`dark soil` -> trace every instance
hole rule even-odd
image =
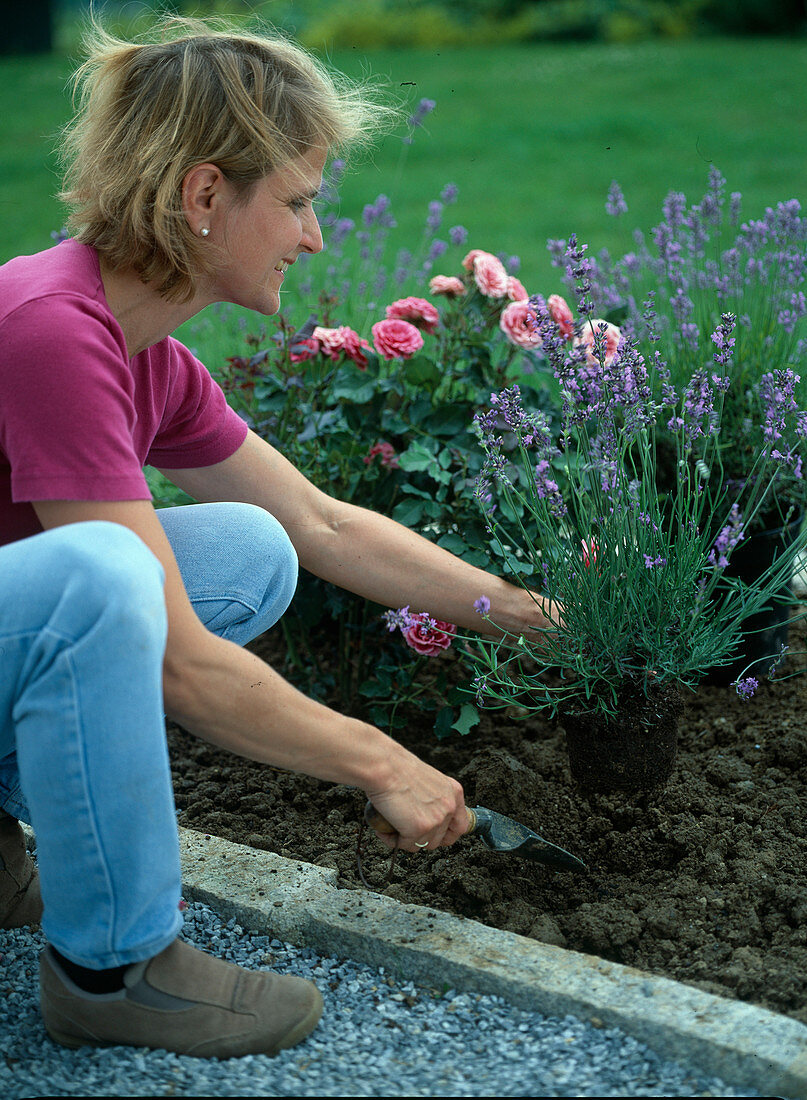
[[[494,853],[473,837],[431,854],[399,854],[388,886],[389,852],[365,833],[364,873],[373,888],[401,900],[439,908],[535,939],[640,968],[807,1021],[807,722],[807,676],[760,686],[756,698],[743,704],[729,687],[704,686],[688,697],[680,723],[678,758],[671,782],[656,794],[582,794],[570,777],[563,731],[534,716],[519,721],[491,711],[471,734],[438,742],[422,717],[397,736],[405,745],[463,783],[467,801],[512,816],[586,861],[588,872],[556,872],[515,855]],[[292,858],[338,869],[341,887],[362,889],[357,870],[357,831],[365,797],[358,791],[282,772],[215,750],[178,728],[168,727],[180,824]],[[278,640],[267,634],[252,647],[269,659]]]

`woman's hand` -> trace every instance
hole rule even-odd
[[[401,754],[400,759],[395,759],[394,780],[383,787],[366,789],[367,797],[386,823],[373,828],[380,840],[390,849],[398,847],[408,851],[426,850],[450,845],[467,832],[469,825],[462,786],[456,781],[415,757],[399,746]],[[394,831],[387,831],[385,824],[391,826]]]

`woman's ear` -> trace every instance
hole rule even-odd
[[[211,163],[201,163],[190,169],[184,177],[182,187],[182,208],[191,230],[194,234],[207,236],[213,230],[213,222],[221,216],[230,188],[228,181],[218,166]]]

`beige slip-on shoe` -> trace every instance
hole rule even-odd
[[[110,994],[94,995],[82,991],[64,972],[48,946],[40,956],[40,1007],[47,1031],[54,1040],[68,1047],[122,1045],[155,1048],[199,1057],[224,1058],[260,1053],[272,1055],[301,1041],[314,1029],[322,1013],[322,998],[315,985],[307,980],[260,971],[250,971],[223,961],[176,939],[155,958],[131,965],[124,974],[125,989]]]
[[[10,929],[40,922],[43,910],[37,869],[26,848],[24,833],[18,821],[0,810],[0,929]]]

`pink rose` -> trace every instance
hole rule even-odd
[[[467,272],[472,272],[473,270],[476,259],[481,256],[490,256],[491,254],[479,249],[474,249],[466,254],[462,261],[462,266]]]
[[[370,346],[368,341],[359,337],[355,331],[349,328],[345,328],[343,348],[344,354],[355,363],[360,370],[366,370],[368,363],[364,350],[370,350]]]
[[[528,300],[511,302],[502,312],[499,323],[501,329],[512,343],[523,348],[539,348],[542,344],[541,337],[535,326],[537,318]]]
[[[444,295],[450,297],[460,297],[465,295],[466,291],[465,285],[461,279],[455,276],[449,276],[437,275],[432,278],[429,283],[429,289],[432,294],[437,295]]]
[[[515,302],[522,301],[528,298],[529,296],[522,283],[514,276],[509,276],[507,286],[507,296],[510,300]]]
[[[574,340],[574,346],[585,348],[588,362],[592,365],[597,364],[599,361],[595,353],[595,339],[601,339],[600,330],[602,326],[606,326],[604,336],[605,365],[609,366],[616,353],[621,336],[620,330],[617,326],[599,319],[593,319],[585,322],[581,335]]]
[[[320,345],[319,341],[311,337],[297,341],[290,350],[289,355],[291,363],[298,363],[303,362],[319,354],[320,350]]]
[[[486,251],[479,249],[474,249],[466,254],[462,261],[462,267],[469,272],[473,271],[476,260],[482,257],[488,257],[492,259],[497,259],[494,255]]]
[[[340,326],[336,328],[324,328],[319,326],[314,329],[313,338],[320,343],[322,352],[332,360],[336,360],[342,355],[348,356],[362,370],[366,369],[368,360],[363,353],[364,349],[370,350],[370,344],[363,339],[353,330],[347,326]]]
[[[572,312],[564,298],[559,295],[555,294],[549,297],[547,304],[550,315],[558,326],[562,335],[568,340],[572,337],[574,329],[574,321]]]
[[[372,326],[372,333],[375,350],[384,358],[388,360],[398,358],[408,359],[422,347],[424,342],[422,334],[414,325],[407,321],[396,319],[387,319],[378,322]]]
[[[376,456],[380,456],[380,465],[395,469],[399,466],[395,451],[392,445],[386,441],[380,441],[373,445],[363,460],[364,464],[370,465]]]
[[[475,257],[473,269],[474,279],[479,290],[487,297],[498,298],[505,297],[507,293],[509,276],[500,260],[490,254],[482,254]]]
[[[436,656],[442,651],[450,647],[453,638],[456,634],[457,628],[455,624],[433,619],[425,611],[409,615],[409,623],[402,631],[404,639],[407,645],[421,655],[426,656]]]
[[[426,300],[418,297],[408,297],[396,301],[386,307],[386,314],[387,318],[407,320],[432,335],[439,322],[439,314],[436,308]]]
[[[337,359],[341,352],[343,344],[343,339],[341,328],[327,328],[319,326],[314,328],[313,339],[319,342],[323,354],[332,359]]]

